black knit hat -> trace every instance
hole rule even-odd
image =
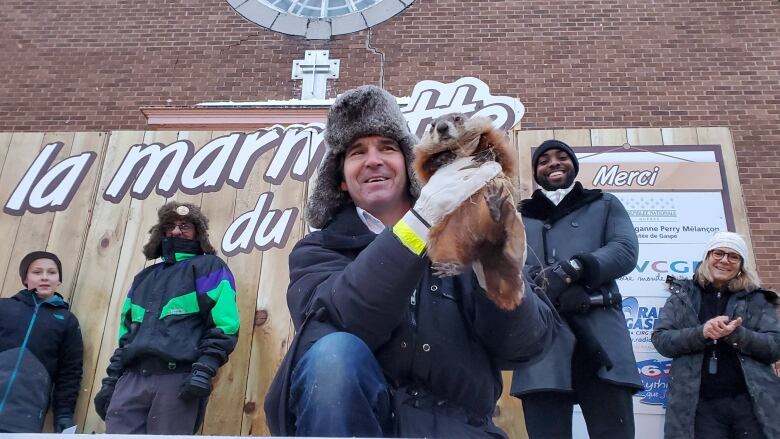
[[[21,278],[22,284],[26,287],[25,281],[29,267],[33,262],[39,259],[49,259],[55,262],[58,269],[59,281],[62,282],[62,265],[60,259],[55,254],[44,251],[33,251],[22,258],[19,269],[19,273]]]
[[[537,147],[532,156],[532,165],[534,180],[538,183],[536,172],[538,162],[540,157],[546,152],[552,149],[558,149],[568,153],[573,165],[575,176],[579,173],[579,164],[576,155],[571,147],[564,142],[557,140],[550,139],[543,142]]]

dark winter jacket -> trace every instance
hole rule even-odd
[[[185,253],[176,253],[167,260],[147,267],[135,276],[122,309],[119,337],[119,346],[112,357],[107,371],[109,380],[118,378],[125,368],[138,361],[154,358],[188,368],[194,362],[205,364],[215,370],[224,364],[236,345],[239,327],[239,318],[235,298],[236,290],[233,276],[226,264],[219,257],[197,251],[201,254]]]
[[[594,295],[607,291],[618,294],[616,279],[634,270],[638,255],[638,242],[632,222],[624,207],[614,195],[596,190],[585,190],[579,181],[556,207],[540,190],[534,192],[531,199],[523,200],[520,210],[526,230],[527,250],[526,265],[544,267],[577,256],[584,264],[583,285]],[[570,326],[576,323],[579,337],[584,333],[588,334],[588,342],[597,345],[601,351],[598,356],[609,359],[611,366],[601,365],[596,372],[602,380],[643,390],[637,369],[630,338],[622,311],[614,307],[591,307],[587,313],[567,317],[565,325],[550,351],[541,361],[518,369],[514,372],[511,391],[515,396],[537,391],[572,391],[571,364],[575,343],[575,335]]]
[[[297,333],[292,345],[268,393],[265,403],[266,415],[271,432],[276,435],[294,435],[294,420],[288,410],[289,374],[299,358],[320,338],[335,331],[346,331],[359,337],[372,349],[393,389],[398,434],[411,437],[483,437],[503,434],[492,422],[491,417],[502,388],[500,370],[514,367],[541,353],[551,342],[559,324],[550,308],[529,289],[521,305],[512,312],[501,311],[487,299],[472,271],[456,277],[438,278],[431,275],[429,259],[415,255],[402,245],[390,228],[377,235],[371,233],[359,219],[354,207],[343,208],[327,227],[302,239],[290,254],[290,284],[288,290],[288,304]],[[413,399],[400,389],[406,387],[424,389],[424,393],[463,410],[483,423],[477,427],[458,425],[431,412],[412,409]]]
[[[670,295],[661,311],[652,335],[653,344],[660,354],[673,359],[670,375],[664,433],[666,439],[688,439],[694,437],[694,422],[699,396],[704,350],[714,342],[703,336],[703,326],[698,317],[703,292],[695,281],[670,279],[669,284]],[[760,289],[751,292],[741,291],[731,295],[726,306],[726,315],[731,319],[742,317],[742,324],[731,334],[721,340],[732,345],[737,351],[749,394],[753,402],[753,410],[768,439],[780,439],[780,423],[777,416],[780,405],[780,378],[773,372],[772,363],[780,359],[780,325],[777,314],[778,295],[774,292]]]
[[[73,416],[82,378],[83,344],[78,320],[68,309],[68,305],[58,293],[46,301],[38,298],[33,291],[23,290],[12,297],[0,299],[0,429],[15,432],[41,432],[45,415],[50,402],[50,397],[55,418]]]

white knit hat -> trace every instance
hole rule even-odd
[[[728,248],[737,252],[742,258],[745,265],[748,265],[749,255],[747,244],[740,234],[732,232],[716,232],[707,243],[702,260],[705,260],[708,254],[712,249],[719,248]]]

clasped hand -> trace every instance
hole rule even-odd
[[[741,326],[742,320],[740,316],[730,322],[728,316],[717,316],[705,322],[703,329],[703,335],[709,339],[716,340],[728,336],[737,329],[737,327]]]

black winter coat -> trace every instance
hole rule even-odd
[[[661,311],[652,335],[653,344],[660,354],[673,359],[671,370],[664,429],[664,438],[669,439],[686,439],[694,437],[694,421],[698,403],[704,350],[714,342],[703,336],[703,326],[698,317],[702,299],[702,290],[694,280],[683,280],[669,279],[670,295]],[[740,327],[722,340],[735,348],[737,353],[756,417],[768,439],[780,439],[780,422],[777,417],[780,406],[780,378],[773,372],[772,363],[780,360],[780,324],[777,313],[778,296],[775,292],[759,289],[751,292],[741,291],[731,295],[726,306],[726,314],[731,320],[741,316],[743,321]]]
[[[177,253],[168,260],[147,267],[136,275],[124,303],[120,320],[119,346],[111,357],[107,373],[109,381],[117,379],[129,365],[136,361],[151,357],[189,367],[194,362],[202,363],[216,370],[224,364],[237,343],[239,327],[239,318],[235,297],[236,293],[234,277],[225,262],[215,255],[203,254],[198,245],[196,251]]]
[[[594,295],[607,291],[618,294],[616,279],[634,270],[638,255],[638,241],[631,219],[622,204],[614,195],[596,190],[585,190],[578,181],[568,195],[556,206],[539,190],[534,192],[531,199],[523,200],[520,210],[526,230],[527,250],[526,265],[543,267],[578,256],[585,264],[584,285]],[[602,350],[601,355],[612,363],[612,367],[600,366],[596,372],[602,380],[640,390],[644,388],[639,376],[629,334],[622,311],[613,307],[591,307],[587,313],[567,317],[563,328],[550,350],[541,361],[515,370],[511,390],[514,396],[541,391],[572,391],[571,365],[576,339],[570,327],[573,318],[580,328],[579,333],[586,331]]]
[[[0,429],[15,432],[41,432],[45,415],[51,399],[55,418],[74,415],[82,375],[83,345],[78,319],[68,310],[68,305],[58,293],[47,301],[40,300],[33,291],[23,290],[12,297],[0,299]]]
[[[501,311],[487,299],[471,271],[459,276],[440,279],[431,275],[429,259],[412,254],[388,228],[379,235],[372,234],[359,219],[354,207],[348,206],[328,226],[303,238],[290,254],[290,284],[288,290],[288,304],[297,334],[266,398],[265,409],[270,430],[275,435],[294,435],[294,420],[288,410],[289,376],[297,360],[320,338],[335,331],[345,331],[360,337],[373,351],[394,391],[398,434],[406,436],[453,437],[487,437],[504,434],[492,422],[491,416],[502,390],[501,369],[512,368],[540,354],[550,345],[560,323],[549,307],[528,288],[522,304],[512,312]],[[467,425],[451,425],[451,421],[410,408],[411,399],[399,402],[400,389],[409,386],[424,389],[438,400],[444,400],[487,422],[478,428]]]

